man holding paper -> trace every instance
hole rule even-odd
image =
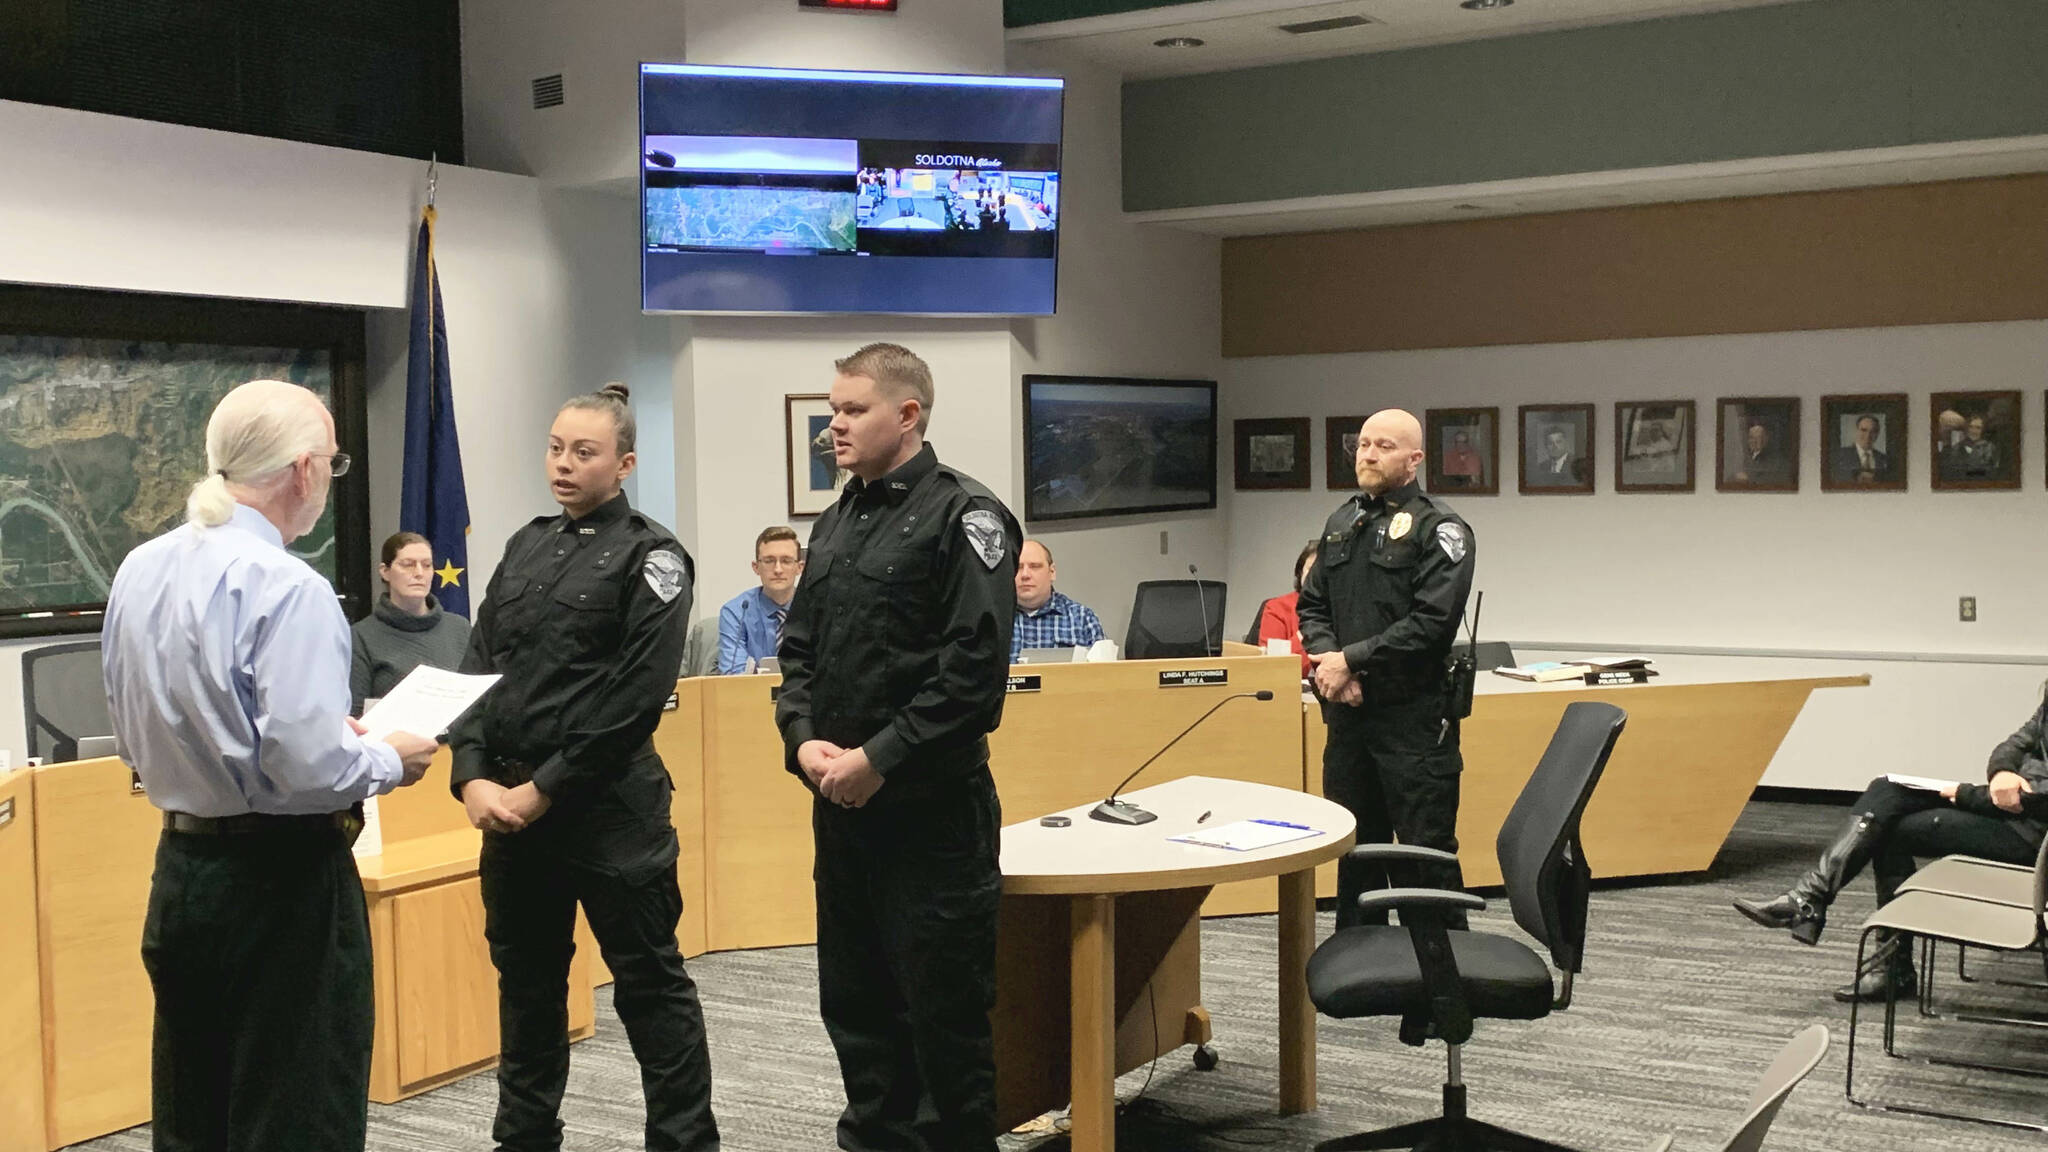
[[[1816,866],[1786,892],[1769,901],[1735,900],[1734,908],[1759,925],[1787,930],[1803,944],[1817,944],[1831,900],[1868,864],[1872,869],[1879,905],[1889,902],[1917,867],[1916,859],[1958,854],[2017,864],[2033,863],[2048,823],[2048,744],[2044,744],[2044,724],[2048,724],[2048,701],[2044,701],[2024,724],[1991,752],[1984,785],[1901,776],[1872,779],[1833,841],[1824,850]],[[1888,982],[1905,998],[1917,993],[1917,976],[1907,947],[1883,948],[1856,981],[1834,992],[1838,1001],[1884,999]]]
[[[349,457],[336,450],[333,421],[315,394],[293,384],[258,380],[233,389],[216,407],[206,429],[207,474],[188,497],[187,524],[135,548],[111,584],[103,636],[104,678],[114,728],[152,803],[165,811],[141,945],[155,996],[152,1119],[157,1149],[290,1148],[297,1152],[360,1152],[365,1142],[373,1018],[370,929],[351,849],[364,799],[419,781],[437,744],[397,730],[372,741],[349,718],[350,633],[330,583],[283,547],[312,528]]]

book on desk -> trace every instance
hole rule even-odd
[[[1630,657],[1614,659],[1565,661],[1540,661],[1516,667],[1499,667],[1493,670],[1496,674],[1526,682],[1545,683],[1579,680],[1588,685],[1643,684],[1657,674],[1647,658]]]

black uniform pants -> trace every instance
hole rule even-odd
[[[1334,704],[1324,707],[1328,728],[1323,767],[1324,796],[1354,814],[1359,844],[1394,842],[1457,852],[1456,823],[1462,767],[1458,722],[1443,725],[1443,701],[1433,694],[1394,701],[1369,701],[1357,708]],[[1394,886],[1462,889],[1462,873],[1457,863],[1380,865],[1346,859],[1339,863],[1336,917],[1337,928],[1388,921],[1384,913],[1364,917],[1355,904],[1364,891]],[[1463,911],[1446,913],[1451,927],[1466,927]]]
[[[374,1008],[368,923],[361,885],[347,842],[339,830],[301,826],[224,836],[165,831],[160,837],[142,939],[142,956],[155,998],[152,1068],[153,1147],[161,1152],[361,1152],[365,1143]]]
[[[544,834],[545,816],[528,831],[507,835],[485,834],[480,866],[486,935],[499,979],[500,1032],[499,1101],[492,1137],[504,1152],[553,1152],[561,1147],[560,1107],[569,1069],[567,994],[576,907],[580,902],[614,981],[613,1002],[641,1071],[646,1110],[645,1147],[651,1152],[696,1152],[720,1147],[711,1107],[711,1071],[701,1005],[675,939],[683,904],[673,864],[616,871],[573,860],[556,838]]]
[[[1880,904],[1889,902],[1918,866],[1917,861],[1959,853],[2007,863],[2032,864],[2040,844],[2018,820],[1961,810],[1935,792],[1908,788],[1880,777],[1873,780],[1852,808],[1852,820],[1866,813],[1876,818],[1877,842],[1872,850],[1871,865]]]
[[[989,1015],[994,1005],[996,934],[1001,882],[999,856],[1000,806],[991,775],[985,765],[965,777],[939,782],[927,792],[880,799],[861,809],[843,809],[822,799],[814,801],[815,866],[821,1015],[838,1057],[848,1103],[838,1125],[838,1144],[849,1152],[993,1152],[995,1100],[993,1044]]]

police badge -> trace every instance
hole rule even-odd
[[[1398,513],[1392,518],[1387,533],[1388,540],[1397,540],[1405,536],[1411,529],[1413,522],[1413,518],[1410,513],[1403,511]]]
[[[996,513],[983,509],[975,509],[964,514],[960,523],[969,542],[980,559],[989,570],[994,570],[1003,558],[1006,545],[1002,521]]]
[[[1451,562],[1455,564],[1462,561],[1468,551],[1468,542],[1464,532],[1457,523],[1445,521],[1437,525],[1435,532],[1437,542]]]
[[[679,556],[670,551],[656,551],[648,554],[643,564],[643,575],[649,586],[664,603],[672,602],[681,591],[687,575],[685,564]]]

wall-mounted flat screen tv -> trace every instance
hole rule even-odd
[[[643,308],[650,312],[781,314],[1047,315],[1054,313],[1061,192],[1062,80],[1051,78],[837,71],[644,63],[640,72]]]
[[[1039,521],[1215,508],[1217,501],[1217,440],[1216,385],[1214,381],[1027,375],[1022,380],[1027,521]]]

